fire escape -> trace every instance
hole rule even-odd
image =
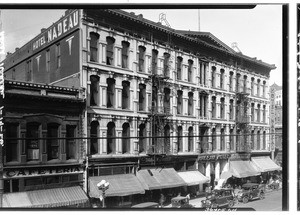
[[[150,156],[165,156],[171,152],[170,143],[171,139],[170,138],[170,132],[171,126],[168,122],[168,118],[171,114],[170,107],[170,94],[171,96],[170,82],[168,82],[169,76],[169,65],[165,65],[162,74],[157,74],[156,69],[155,69],[150,77],[152,88],[152,99],[151,106],[149,112],[149,119],[151,123],[151,132],[152,136],[151,143],[146,153]],[[152,66],[152,71],[154,67],[156,66]]]
[[[249,134],[249,113],[248,115],[249,93],[247,92],[247,88],[245,78],[243,83],[244,84],[240,86],[241,81],[240,80],[240,76],[238,76],[236,80],[236,103],[236,127],[235,125],[236,133],[236,151],[239,153],[249,153],[251,149],[250,139]]]

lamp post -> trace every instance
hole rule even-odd
[[[105,192],[108,188],[109,190],[109,182],[108,182],[104,180],[100,180],[102,181],[98,183],[97,186],[100,192],[101,190],[102,192],[102,208],[105,208]],[[99,198],[100,200],[101,202],[101,193]]]

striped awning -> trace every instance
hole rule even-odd
[[[206,183],[210,181],[210,179],[202,174],[198,171],[188,171],[184,172],[178,172],[179,176],[185,181],[188,186],[190,186],[202,184]]]
[[[270,157],[264,156],[260,157],[253,157],[251,158],[252,162],[257,169],[261,172],[266,172],[278,170],[281,170],[281,167],[276,164],[275,162],[270,159]]]
[[[101,194],[97,186],[98,183],[103,180],[104,180],[110,183],[108,191],[107,189],[105,193],[106,197],[119,196],[126,196],[136,194],[142,194],[146,193],[142,185],[134,174],[119,174],[117,175],[110,175],[100,176],[90,177],[89,180],[89,196],[95,198],[99,198],[100,194]]]
[[[169,188],[184,186],[188,185],[187,184],[179,175],[173,168],[158,168],[156,169],[144,169],[137,172],[137,176],[143,185],[145,190],[151,190]]]
[[[89,200],[87,196],[80,186],[75,186],[73,187],[69,187],[49,189],[23,192],[11,193],[5,193],[3,196],[3,207],[26,208],[53,208],[66,206],[70,206],[80,204],[86,204]]]

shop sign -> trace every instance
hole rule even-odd
[[[200,161],[203,160],[207,161],[212,160],[223,160],[227,159],[232,155],[228,154],[218,154],[214,155],[206,155],[198,156],[198,160]]]
[[[4,70],[3,63],[1,63],[0,66],[0,146],[4,146],[3,131],[3,111],[4,107],[3,103],[4,95]]]
[[[33,168],[5,169],[3,175],[4,178],[12,178],[27,177],[42,176],[53,175],[66,174],[79,173],[83,173],[83,168],[78,166],[74,167],[58,167],[38,168]]]
[[[250,158],[250,154],[232,154],[232,155],[230,159],[231,160],[249,160]]]
[[[143,157],[139,160],[143,163],[158,163],[167,162],[171,161],[171,157],[168,157],[154,156],[152,157]]]
[[[79,13],[77,9],[76,11],[75,11],[54,24],[43,33],[39,38],[34,41],[33,40],[32,49],[34,51],[39,48],[55,40],[63,35],[65,35],[71,31],[72,30],[79,26]]]

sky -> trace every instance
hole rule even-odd
[[[236,42],[238,47],[245,56],[254,57],[269,64],[274,64],[277,68],[271,72],[269,85],[275,83],[282,86],[282,9],[281,5],[268,4],[266,5],[259,5],[252,9],[182,9],[161,9],[125,10],[129,12],[133,11],[137,15],[142,13],[144,18],[157,22],[159,21],[159,14],[164,13],[168,22],[172,28],[179,30],[184,30],[199,31],[200,25],[200,31],[209,32],[215,36],[227,45],[231,47],[232,42]],[[50,10],[15,10],[7,9],[1,11],[2,30],[5,32],[5,52],[14,52],[15,48],[20,47],[31,39],[39,34],[41,28],[46,28],[63,16],[65,10],[58,10],[54,9]]]

